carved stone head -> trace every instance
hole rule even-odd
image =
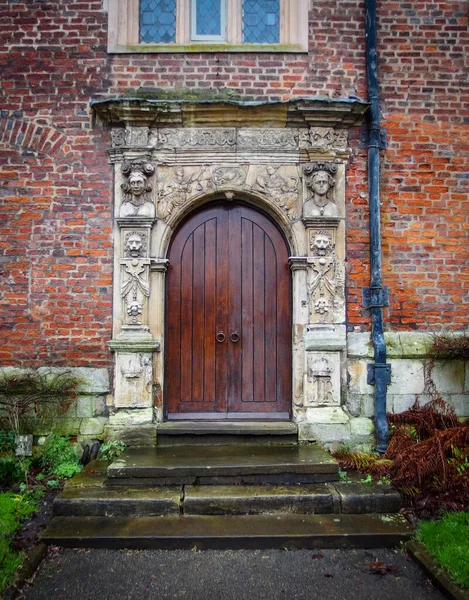
[[[330,202],[334,202],[333,194],[335,183],[335,175],[337,172],[337,166],[333,163],[316,163],[311,163],[304,165],[304,172],[306,179],[306,186],[309,193],[309,198],[318,206],[324,206]]]
[[[148,183],[148,177],[154,173],[155,168],[151,163],[142,161],[134,161],[131,163],[126,161],[122,166],[122,174],[128,178],[126,182],[122,184],[122,189],[124,193],[124,202],[130,202],[136,206],[152,200],[148,196],[148,192],[151,192],[152,188]]]
[[[125,254],[130,257],[137,258],[143,255],[145,248],[146,240],[145,235],[137,232],[132,232],[127,234],[125,241]]]
[[[326,256],[330,255],[333,249],[333,243],[331,234],[327,231],[320,231],[312,235],[310,246],[316,256]]]

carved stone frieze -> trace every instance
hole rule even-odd
[[[314,162],[303,165],[303,169],[305,189],[303,212],[303,217],[326,216],[337,216],[338,212],[334,191],[335,185],[335,177],[337,173],[337,165],[333,163],[321,162]]]
[[[128,126],[125,128],[111,128],[111,143],[113,148],[126,147],[147,147],[149,143],[149,135],[150,131],[148,127],[134,127]]]
[[[299,179],[296,167],[288,166],[259,165],[247,167],[243,165],[207,165],[200,167],[159,168],[158,179],[158,215],[164,219],[170,215],[174,209],[185,204],[194,197],[219,190],[251,192],[265,196],[269,202],[276,204],[290,219],[294,219],[296,215],[299,196]]]
[[[310,231],[310,248],[311,254],[308,258],[308,293],[310,309],[310,323],[328,323],[343,319],[345,272],[342,262],[338,260],[336,250],[333,230]]]
[[[155,171],[155,166],[149,162],[136,160],[131,162],[125,161],[122,165],[121,171],[126,180],[121,186],[123,196],[123,200],[120,209],[119,217],[155,217],[155,207],[152,196],[152,186],[148,183],[149,178]]]
[[[316,352],[308,352],[307,355],[306,393],[305,406],[332,405],[340,405],[340,364],[339,355],[334,353],[328,354]]]
[[[189,128],[185,129],[159,129],[151,131],[150,142],[156,149],[163,150],[169,150],[180,149],[184,150],[191,149],[228,149],[236,146],[237,141],[235,128]]]
[[[307,130],[300,130],[299,142],[300,148],[324,151],[329,151],[334,150],[345,151],[347,148],[348,132],[346,129],[335,129],[324,127],[311,127]]]
[[[296,215],[296,208],[299,196],[299,178],[292,174],[291,168],[288,175],[282,175],[282,166],[268,165],[270,166],[254,167],[256,174],[255,181],[250,189],[254,192],[261,193],[283,210],[292,221]]]
[[[238,133],[238,147],[252,150],[271,150],[273,149],[286,150],[298,149],[298,130],[279,128],[250,128],[248,129],[240,129]]]

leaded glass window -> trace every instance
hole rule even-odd
[[[175,43],[176,25],[176,0],[140,0],[140,43]]]
[[[226,27],[225,20],[225,10],[226,0],[192,0],[192,16],[191,20],[192,24],[192,34],[191,36],[193,40],[224,40]]]
[[[243,36],[243,43],[262,44],[266,43],[271,44],[279,43],[280,39],[280,15],[279,4],[280,0],[243,0],[243,16],[242,20]]]

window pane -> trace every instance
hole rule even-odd
[[[176,19],[176,0],[140,0],[140,43],[175,43]]]
[[[196,36],[220,36],[222,32],[221,13],[221,4],[222,0],[196,0]]]
[[[279,43],[279,4],[280,0],[243,0],[243,43]]]

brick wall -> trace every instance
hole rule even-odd
[[[123,93],[140,86],[182,87],[212,89],[232,88],[244,99],[285,99],[301,95],[346,99],[350,95],[366,98],[363,16],[363,3],[355,0],[314,0],[310,16],[310,50],[308,55],[195,54],[187,55],[106,55],[106,19],[101,0],[77,2],[8,2],[0,0],[0,65],[2,81],[0,104],[0,205],[2,229],[0,244],[0,320],[4,343],[0,348],[0,364],[64,364],[104,366],[110,364],[106,343],[110,337],[112,304],[111,169],[107,162],[107,133],[93,128],[89,100]],[[466,2],[388,2],[378,2],[381,94],[384,125],[388,132],[388,150],[383,153],[382,184],[385,283],[390,286],[392,304],[386,319],[390,328],[431,329],[449,320],[452,328],[465,328],[468,281],[467,254],[469,95],[467,73],[468,30]],[[366,152],[359,144],[359,131],[351,131],[352,154],[348,175],[348,319],[351,327],[367,330],[369,317],[361,307],[361,286],[369,285],[367,215]]]

